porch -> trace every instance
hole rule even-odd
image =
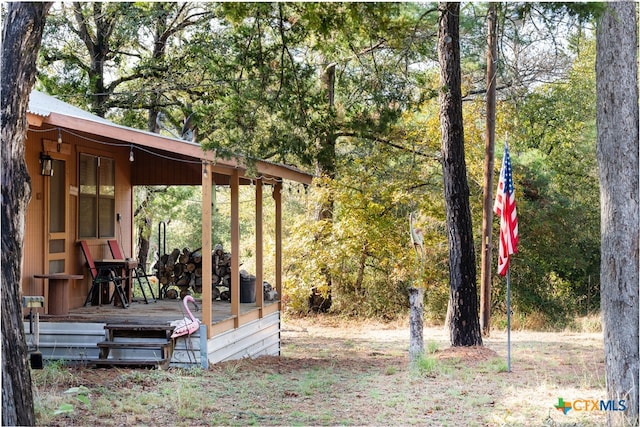
[[[84,307],[88,293],[93,284],[78,243],[85,242],[93,260],[114,259],[108,248],[109,240],[117,240],[125,257],[134,255],[134,186],[200,186],[201,239],[199,243],[202,260],[200,282],[200,310],[194,313],[201,322],[200,329],[187,338],[179,337],[172,344],[171,366],[198,365],[205,367],[219,361],[269,354],[279,354],[280,302],[265,301],[262,292],[266,260],[270,261],[270,281],[278,295],[282,295],[282,192],[284,180],[310,185],[314,176],[293,167],[256,159],[248,161],[240,156],[226,158],[195,143],[115,124],[51,97],[34,91],[31,95],[28,111],[29,129],[25,154],[34,196],[29,203],[25,225],[25,254],[22,275],[22,295],[45,297],[46,304],[62,295],[64,301],[57,317],[48,315],[48,305],[35,309],[40,315],[40,349],[44,359],[89,362],[100,357],[100,349],[109,346],[108,357],[124,357],[132,349],[121,349],[122,342],[103,343],[115,325],[143,325],[138,332],[185,318],[181,300],[159,300],[149,305],[135,302],[127,309],[107,305]],[[229,287],[231,302],[217,301],[213,291],[213,261],[212,222],[217,188],[226,187],[229,193],[229,245],[230,261],[229,284],[241,283],[240,189],[242,185],[253,193],[253,235],[250,243],[256,287],[255,303],[241,304],[240,286]],[[272,212],[273,243],[272,258],[265,255],[264,206]],[[63,274],[71,278],[67,286],[62,288],[44,282],[53,274]],[[135,351],[149,347],[144,340]],[[30,326],[27,318],[25,330]]]
[[[164,299],[146,304],[142,298],[133,300],[127,309],[112,305],[89,306],[70,309],[69,315],[39,315],[39,343],[38,348],[44,361],[60,360],[70,363],[94,364],[100,357],[100,349],[98,345],[108,337],[107,325],[149,325],[166,326],[173,321],[184,318],[187,314],[180,299]],[[280,355],[280,321],[279,302],[265,302],[262,308],[253,303],[239,303],[240,314],[236,316],[231,313],[231,303],[227,301],[213,301],[211,305],[212,337],[207,340],[207,327],[201,323],[200,329],[191,335],[173,338],[170,367],[190,367],[199,366],[203,368],[222,361],[265,355]],[[142,350],[120,349],[109,356],[115,358],[159,358],[158,351],[147,350],[145,355]],[[27,317],[24,324],[30,349],[35,350],[35,321],[31,325]],[[196,299],[199,308],[195,310],[190,306],[191,312],[202,323],[204,305],[201,299]],[[143,340],[148,343],[154,341],[150,338]]]

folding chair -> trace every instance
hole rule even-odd
[[[140,289],[144,298],[145,304],[149,303],[144,287],[144,283],[150,292],[153,302],[156,302],[156,298],[154,294],[153,289],[147,275],[142,267],[139,265],[133,269],[133,274],[132,278],[137,282]],[[119,244],[117,240],[108,240],[108,245],[110,249],[113,259],[125,259],[121,250]]]
[[[109,304],[113,302],[116,296],[119,298],[123,308],[127,308],[129,304],[124,292],[122,285],[122,277],[116,275],[112,268],[106,267],[97,268],[88,247],[86,241],[81,241],[80,245],[88,266],[89,271],[92,279],[92,284],[84,303],[85,306],[96,299],[101,306],[103,290],[102,285],[105,284],[114,283],[115,291],[109,298],[109,290],[107,289],[106,294],[108,297]]]

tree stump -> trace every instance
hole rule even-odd
[[[409,325],[410,323],[410,337],[409,356],[411,364],[415,362],[423,355],[424,351],[423,324],[423,298],[424,290],[421,288],[410,287],[409,290],[410,316]]]

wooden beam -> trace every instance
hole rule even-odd
[[[94,121],[53,112],[40,122],[39,117],[30,114],[31,123],[35,126],[39,123],[71,129],[77,132],[84,132],[91,135],[99,135],[106,138],[121,142],[124,147],[132,144],[144,147],[168,151],[195,159],[203,159],[211,162],[216,165],[217,173],[231,174],[228,169],[240,169],[244,171],[246,167],[245,162],[238,158],[234,157],[227,159],[217,156],[214,151],[204,151],[200,145],[192,142],[175,139],[154,133],[131,128],[103,121]],[[262,175],[291,180],[307,184],[311,183],[313,176],[293,167],[258,160],[255,165],[257,172]]]
[[[264,304],[263,279],[263,257],[264,253],[263,234],[263,190],[262,179],[256,179],[255,198],[255,216],[256,238],[255,246],[256,270],[255,274],[256,276],[256,305],[261,308]]]
[[[211,338],[216,335],[235,329],[235,323],[237,323],[237,319],[231,318],[227,319],[215,323],[211,328],[211,332],[207,335]]]
[[[231,313],[235,318],[235,328],[239,327],[239,315],[240,287],[239,260],[240,246],[239,242],[240,238],[239,219],[239,174],[238,170],[234,170],[231,179],[231,291]]]
[[[261,311],[262,315],[262,317],[265,317],[280,310],[279,305],[280,304],[268,304],[263,307]]]
[[[261,310],[256,309],[248,312],[244,313],[239,316],[240,318],[238,323],[242,325],[246,324],[252,321],[257,320],[261,317]]]
[[[45,117],[37,115],[31,113],[27,113],[27,117],[28,125],[31,126],[37,127],[41,127]]]
[[[212,290],[211,286],[212,280],[212,243],[211,239],[212,219],[212,179],[213,173],[209,164],[205,163],[203,166],[202,179],[202,247],[201,251],[202,255],[202,299],[203,311],[202,316],[203,322],[207,327],[207,339],[211,338],[213,333],[212,324]]]
[[[270,163],[263,161],[258,161],[256,164],[256,169],[259,174],[266,175],[276,178],[280,178],[293,181],[299,182],[307,185],[311,184],[314,177],[294,167],[283,165]]]
[[[275,203],[275,251],[276,249],[275,258],[275,275],[276,289],[281,300],[282,297],[282,239],[282,183],[280,181],[274,185],[273,195]],[[280,304],[282,303],[278,303],[279,309],[281,309]]]

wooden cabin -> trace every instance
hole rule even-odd
[[[22,290],[24,302],[25,328],[30,349],[37,345],[45,359],[108,365],[133,365],[157,360],[157,366],[206,366],[220,361],[263,355],[278,355],[280,350],[280,301],[265,301],[263,291],[263,191],[272,191],[275,208],[275,290],[282,296],[281,192],[283,180],[311,184],[312,176],[297,169],[264,161],[255,162],[250,177],[242,160],[217,158],[214,152],[205,151],[196,143],[118,125],[35,90],[31,95],[28,110],[28,131],[25,154],[32,185],[32,196],[27,210]],[[228,185],[231,196],[231,301],[219,301],[212,296],[212,286],[203,286],[195,315],[200,323],[198,330],[188,335],[170,338],[173,328],[170,323],[186,316],[181,300],[163,298],[155,284],[141,283],[132,278],[139,270],[129,269],[134,247],[133,237],[134,185],[200,185],[202,190],[202,284],[212,283],[212,256],[211,225],[212,188]],[[247,303],[240,299],[240,285],[239,256],[240,251],[239,196],[240,185],[255,183],[255,301]],[[81,246],[83,242],[94,261],[117,262],[108,245],[109,240],[118,242],[127,265],[119,266],[127,291],[128,306],[116,298],[87,298],[94,282]],[[149,295],[143,301],[130,301],[136,287],[144,287]],[[116,294],[116,282],[98,286],[107,296]],[[155,292],[154,296],[149,294],[149,285]]]

